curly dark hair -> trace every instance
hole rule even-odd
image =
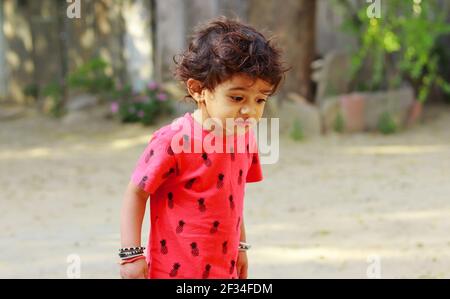
[[[272,39],[266,39],[262,33],[236,19],[232,20],[222,16],[212,20],[195,28],[194,32],[190,39],[188,48],[181,54],[173,56],[176,65],[174,76],[179,80],[185,83],[190,78],[196,79],[202,83],[202,87],[211,90],[237,73],[247,75],[254,80],[261,79],[274,86],[272,94],[276,92],[287,70],[281,60],[282,53],[280,49],[272,43]],[[189,94],[185,98],[192,98]]]

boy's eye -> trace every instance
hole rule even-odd
[[[244,98],[240,96],[231,96],[230,98],[234,101],[238,102],[243,100]]]
[[[261,104],[262,103],[266,102],[266,99],[260,99],[256,101]]]

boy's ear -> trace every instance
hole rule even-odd
[[[189,79],[188,79],[186,83],[187,89],[192,98],[197,102],[201,101],[202,96],[202,92],[203,88],[201,82],[197,80],[191,78]]]

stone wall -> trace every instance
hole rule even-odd
[[[0,4],[0,100],[6,96],[7,92],[7,71],[5,57],[5,45],[6,45],[4,40],[3,25],[2,27],[3,21],[3,5]]]
[[[59,80],[64,73],[69,73],[94,56],[100,56],[110,63],[112,68],[107,71],[123,82],[131,82],[135,89],[142,89],[147,80],[172,81],[173,56],[180,53],[186,46],[188,37],[196,25],[218,15],[237,17],[268,33],[276,33],[281,46],[286,52],[287,61],[293,68],[287,78],[285,89],[302,94],[309,81],[309,62],[314,54],[324,54],[331,49],[342,48],[349,44],[340,31],[338,24],[341,22],[329,0],[317,0],[317,16],[312,28],[317,28],[318,35],[302,33],[303,20],[310,16],[307,6],[299,5],[308,1],[288,0],[281,2],[273,0],[262,1],[256,0],[82,0],[80,19],[70,19],[65,16],[67,5],[66,1],[52,0],[28,1],[16,0],[1,0],[0,5],[1,9],[0,20],[3,30],[0,36],[0,96],[7,94],[17,102],[24,102],[23,88],[35,82],[41,87],[53,80]],[[307,48],[316,49],[305,54],[299,54]]]

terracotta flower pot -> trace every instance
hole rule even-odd
[[[415,100],[412,104],[409,111],[406,126],[407,124],[407,127],[413,126],[421,118],[423,110],[423,103],[419,101]]]
[[[364,95],[356,93],[352,93],[350,94],[344,95],[340,98],[341,110],[345,125],[345,130],[348,132],[356,132],[363,131],[365,127],[364,116]]]

